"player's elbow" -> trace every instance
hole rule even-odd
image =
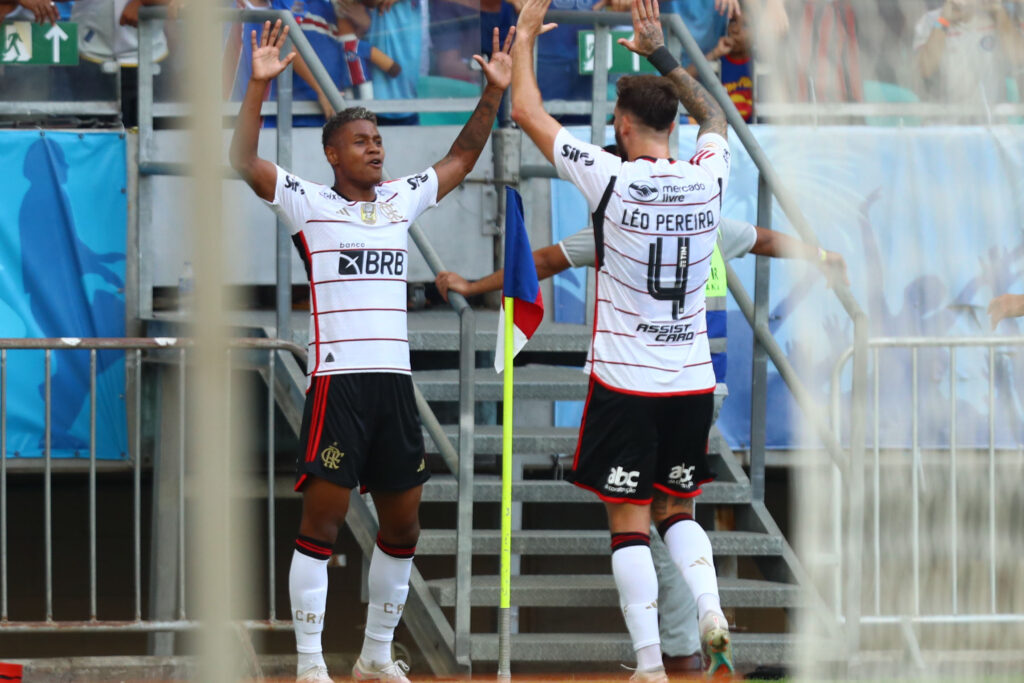
[[[521,127],[526,115],[524,110],[521,106],[517,106],[514,102],[510,114],[511,118],[515,123]]]
[[[517,98],[517,94],[514,90],[511,105],[511,110],[510,114],[513,121],[523,129],[535,116],[536,112],[536,107],[535,103],[529,102],[525,97],[519,96]]]

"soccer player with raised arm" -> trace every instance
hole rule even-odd
[[[728,625],[722,612],[709,537],[693,518],[691,500],[713,476],[708,466],[706,448],[712,417],[715,382],[706,330],[704,293],[730,169],[725,114],[710,96],[679,64],[664,45],[656,0],[633,0],[634,40],[619,42],[649,60],[664,76],[627,76],[618,80],[614,127],[619,157],[572,136],[544,110],[533,67],[535,38],[552,25],[542,25],[550,0],[527,0],[520,14],[512,57],[512,117],[557,169],[559,177],[574,183],[588,201],[595,233],[596,311],[586,366],[591,382],[569,481],[594,492],[605,502],[611,534],[612,570],[638,663],[633,682],[663,683],[668,680],[662,665],[657,612],[658,585],[649,545],[649,530],[652,518],[696,600],[702,646],[710,659],[709,673],[732,667]],[[696,154],[687,162],[671,159],[669,140],[680,100],[699,125]]]
[[[355,680],[383,680],[407,683],[405,662],[391,660],[391,643],[408,594],[412,561],[419,534],[418,510],[423,483],[429,478],[410,372],[406,303],[408,228],[415,219],[454,189],[470,173],[487,141],[504,91],[510,83],[512,30],[502,49],[495,29],[491,61],[475,56],[488,81],[477,107],[443,159],[425,171],[382,183],[384,151],[374,114],[362,107],[347,108],[329,119],[323,129],[323,149],[335,177],[331,187],[306,181],[257,156],[260,110],[268,85],[295,57],[279,55],[288,30],[278,23],[265,23],[259,42],[253,32],[252,76],[239,114],[231,147],[231,163],[255,193],[287,218],[311,287],[311,306],[307,396],[303,417],[296,489],[303,494],[303,513],[288,578],[298,655],[298,681],[331,682],[323,659],[321,640],[328,583],[327,562],[346,514],[352,489],[360,485],[372,494],[380,529],[369,567],[369,603],[363,647],[351,673]]]

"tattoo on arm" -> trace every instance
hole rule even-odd
[[[468,167],[472,168],[490,136],[491,131],[501,100],[502,92],[488,87],[484,92],[471,116],[453,143],[448,154],[449,158],[460,158],[468,160]]]
[[[718,103],[702,85],[685,71],[682,67],[678,67],[671,72],[667,76],[675,86],[680,100],[687,111],[698,123],[700,127],[698,137],[706,133],[715,133],[725,137],[727,133],[727,123],[724,112]]]

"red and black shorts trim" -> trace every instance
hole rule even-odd
[[[399,373],[354,373],[313,376],[305,404],[300,439],[303,447],[297,458],[297,490],[301,490],[310,475],[346,488],[362,487],[371,491],[404,491],[423,484],[431,477],[426,465],[421,423],[415,401],[411,376]]]
[[[653,396],[629,394],[611,390],[591,378],[574,463],[566,479],[580,487],[593,491],[604,501],[616,503],[650,504],[655,489],[675,497],[690,498],[701,494],[701,485],[716,478],[708,463],[707,445],[714,407],[713,392],[679,395]]]
[[[310,537],[302,536],[296,537],[295,547],[296,551],[309,557],[320,560],[329,560],[332,555],[332,547],[324,542]]]

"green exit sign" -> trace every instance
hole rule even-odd
[[[38,24],[26,21],[15,21],[0,24],[0,35],[3,41],[0,47],[0,63],[15,65],[77,65],[79,61],[77,33],[77,24],[69,22],[62,22],[55,24]]]
[[[617,43],[618,38],[633,39],[633,32],[629,30],[611,30],[608,35],[609,46],[607,67],[608,73],[615,74],[657,73],[656,69],[645,59]],[[595,53],[595,35],[593,31],[582,31],[578,33],[579,59],[579,74],[590,74],[594,73]]]

